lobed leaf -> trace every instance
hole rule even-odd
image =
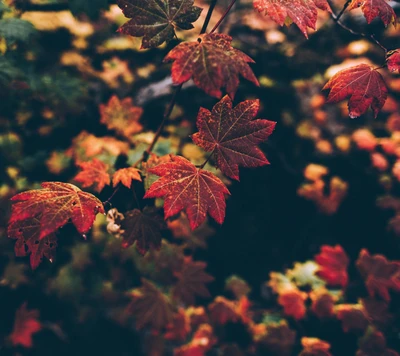
[[[242,52],[232,47],[231,44],[232,39],[229,35],[212,33],[200,35],[197,41],[193,42],[183,42],[170,51],[164,60],[165,62],[174,61],[171,69],[173,82],[177,85],[181,84],[192,78],[195,84],[209,95],[219,98],[222,96],[221,88],[225,88],[230,97],[233,99],[239,84],[239,74],[256,85],[259,85],[258,81],[248,63],[255,63],[252,59]]]
[[[349,97],[348,105],[350,118],[355,118],[365,113],[370,105],[376,118],[386,101],[388,93],[388,90],[385,82],[378,70],[367,64],[361,64],[356,66],[342,70],[333,76],[323,88],[323,90],[330,90],[328,97],[328,102],[336,103]]]
[[[270,164],[262,151],[256,145],[266,140],[271,134],[274,129],[276,123],[268,120],[261,119],[253,120],[259,110],[259,100],[251,100],[243,101],[234,108],[232,108],[232,101],[228,96],[224,96],[220,102],[216,104],[211,112],[203,108],[200,109],[197,119],[197,126],[200,131],[192,136],[194,143],[209,152],[213,152],[217,160],[218,166],[224,174],[233,179],[239,180],[239,166],[248,167],[255,167]]]

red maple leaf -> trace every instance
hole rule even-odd
[[[278,0],[280,1],[272,0],[253,0],[254,8],[260,12],[264,12],[282,27],[287,22],[287,17],[298,26],[306,38],[308,39],[307,28],[311,28],[315,30],[318,12],[317,9],[326,10],[332,12],[327,0]]]
[[[166,219],[184,210],[188,217],[192,231],[203,223],[208,212],[220,225],[224,221],[226,204],[224,195],[230,193],[221,180],[211,173],[195,166],[188,160],[180,156],[175,156],[171,155],[171,162],[163,163],[153,168],[148,169],[149,173],[162,177],[151,185],[143,198],[164,198],[164,213]]]
[[[370,105],[376,118],[383,106],[387,98],[388,90],[385,82],[378,70],[367,64],[360,64],[340,71],[333,76],[323,88],[323,90],[330,90],[327,101],[335,103],[348,98],[349,116],[354,119],[365,113]]]
[[[114,174],[112,180],[114,188],[115,187],[120,183],[128,188],[130,188],[132,183],[132,180],[142,181],[142,179],[140,175],[140,170],[136,168],[130,167],[128,168],[124,168],[117,170]]]
[[[393,289],[395,291],[400,292],[400,261],[388,261],[385,256],[378,254],[371,256],[367,250],[362,249],[356,264],[361,274],[365,280],[366,287],[370,295],[374,297],[376,294],[380,296],[386,301],[390,301],[389,289]]]
[[[376,17],[380,17],[386,27],[392,22],[395,27],[396,23],[396,15],[392,7],[388,4],[386,0],[354,0],[349,4],[348,10],[352,10],[360,7],[363,12],[368,24],[372,22]]]
[[[92,160],[87,162],[81,162],[77,165],[82,169],[74,178],[75,181],[81,183],[82,187],[86,188],[93,186],[93,189],[97,192],[101,192],[105,186],[110,184],[110,176],[108,172],[109,166],[104,163],[96,158]]]
[[[126,98],[121,100],[114,94],[106,105],[102,104],[99,106],[101,117],[100,122],[106,125],[108,129],[113,130],[122,135],[128,138],[132,135],[141,131],[142,131],[143,127],[139,122],[140,117],[142,116],[143,110],[142,108],[134,106],[131,98]]]
[[[20,224],[23,227],[23,222],[28,219],[35,218],[40,222],[40,232],[38,238],[40,240],[54,232],[59,228],[65,225],[70,219],[80,234],[85,234],[92,226],[97,213],[104,213],[104,208],[100,200],[91,194],[83,191],[71,184],[59,182],[45,182],[41,184],[43,189],[26,191],[16,195],[10,199],[14,202],[9,223],[14,228],[18,228]]]
[[[150,326],[155,329],[158,330],[162,329],[172,322],[173,318],[172,309],[172,305],[168,299],[154,284],[143,278],[142,279],[142,286],[133,290],[131,293],[132,301],[128,307],[128,310],[136,317],[136,328],[140,329],[146,326]]]
[[[42,329],[42,324],[38,321],[39,315],[39,310],[27,310],[27,303],[24,303],[16,312],[14,326],[12,333],[9,337],[12,344],[16,346],[20,345],[26,348],[31,348],[33,345],[32,335],[36,333]]]
[[[316,274],[330,285],[346,287],[348,282],[348,277],[347,268],[349,264],[349,259],[343,248],[339,245],[333,246],[335,247],[325,245],[321,247],[321,252],[315,256],[315,260],[319,265],[319,269]]]
[[[255,76],[248,63],[255,63],[252,59],[242,52],[232,47],[231,44],[232,39],[229,35],[212,33],[200,35],[197,41],[191,42],[183,42],[170,51],[163,61],[174,61],[171,71],[174,84],[181,84],[192,78],[195,84],[209,95],[219,98],[222,96],[221,88],[225,88],[230,97],[233,99],[239,84],[239,74],[256,85],[259,85],[258,81]]]
[[[188,304],[194,304],[196,296],[207,298],[211,296],[205,284],[214,280],[212,276],[208,274],[204,271],[207,265],[206,263],[199,261],[193,261],[190,256],[184,259],[184,263],[181,270],[174,273],[175,277],[177,277],[178,281],[174,287],[173,291],[174,297]]]
[[[166,41],[168,42],[174,38],[176,28],[187,30],[193,28],[192,22],[196,21],[200,15],[202,9],[193,5],[195,0],[118,0],[118,5],[122,10],[125,16],[132,19],[119,29],[119,32],[137,37],[143,37],[141,48],[154,48]]]
[[[255,167],[270,164],[262,151],[256,145],[264,141],[271,135],[276,123],[271,121],[261,119],[253,120],[259,110],[259,100],[251,100],[243,101],[234,108],[232,108],[232,100],[226,95],[213,108],[212,112],[203,108],[200,109],[197,119],[197,126],[200,131],[192,136],[193,140],[197,145],[210,152],[213,152],[217,160],[218,166],[224,174],[233,179],[239,180],[239,165],[245,167]]]
[[[388,53],[387,63],[388,69],[392,72],[398,71],[400,74],[400,48],[399,48]]]
[[[30,263],[32,269],[36,269],[42,261],[43,257],[48,258],[51,262],[54,257],[57,241],[55,234],[52,233],[44,237],[40,238],[41,227],[40,220],[40,215],[37,217],[31,218],[21,221],[16,221],[9,224],[8,229],[8,235],[10,238],[17,239],[15,246],[15,256],[20,257],[26,256],[30,253]]]

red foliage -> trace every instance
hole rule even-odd
[[[153,168],[148,169],[149,173],[162,177],[151,185],[144,198],[152,198],[161,197],[165,199],[164,204],[165,219],[177,214],[181,211],[184,210],[188,217],[191,229],[195,229],[204,222],[207,212],[220,224],[224,221],[226,204],[224,195],[230,193],[221,180],[211,173],[202,169],[198,169],[189,161],[182,157],[171,155],[170,162],[163,163]]]
[[[259,85],[255,76],[248,64],[254,62],[249,56],[231,46],[232,39],[229,35],[212,33],[208,34],[200,35],[197,41],[191,42],[183,42],[170,51],[163,61],[174,61],[171,71],[174,84],[181,84],[192,78],[195,84],[209,95],[219,98],[222,96],[221,88],[225,87],[228,94],[233,99],[239,84],[239,74],[256,85]]]
[[[108,172],[109,166],[104,163],[96,158],[91,161],[77,163],[81,170],[74,178],[75,181],[81,183],[82,187],[86,188],[92,186],[96,192],[101,192],[105,186],[111,183],[110,176]]]
[[[349,264],[349,259],[343,248],[339,245],[333,246],[335,247],[325,245],[321,247],[321,253],[315,256],[315,260],[320,266],[319,270],[317,271],[317,275],[326,281],[329,285],[346,287],[348,283],[348,279],[347,268]]]
[[[23,224],[25,219],[36,218],[40,224],[40,232],[38,236],[39,240],[49,235],[67,223],[70,219],[80,234],[85,234],[92,226],[97,213],[104,213],[104,209],[101,201],[91,194],[83,191],[71,184],[59,182],[43,182],[41,190],[32,190],[20,193],[14,196],[11,200],[16,203],[12,206],[11,216],[9,222],[13,229],[18,228]]]
[[[389,261],[382,255],[377,254],[372,256],[365,248],[360,253],[359,257],[357,261],[357,266],[361,274],[365,280],[365,283],[369,293],[372,297],[378,295],[386,301],[390,301],[389,289],[400,292],[400,261]]]
[[[386,27],[392,22],[395,27],[396,23],[396,15],[393,9],[387,2],[387,0],[362,0],[364,1],[356,0],[352,0],[348,8],[350,10],[361,7],[368,24],[372,22],[376,17],[380,17]]]
[[[336,103],[349,97],[348,105],[350,118],[355,118],[365,113],[370,105],[376,118],[386,101],[388,90],[385,82],[378,70],[367,64],[362,64],[342,70],[333,76],[323,88],[323,90],[330,90],[328,97],[328,102]]]
[[[26,348],[32,348],[33,344],[32,336],[43,328],[39,320],[38,322],[39,314],[39,310],[27,310],[27,305],[25,302],[17,311],[15,317],[14,327],[12,332],[10,336],[9,335],[10,340],[14,346],[20,345]]]
[[[23,257],[30,254],[30,263],[32,269],[36,269],[42,261],[43,257],[45,257],[52,261],[54,257],[57,244],[55,233],[51,233],[44,237],[40,238],[41,227],[40,220],[40,214],[38,217],[10,223],[8,230],[8,235],[10,238],[17,239],[15,246],[15,255],[18,257]]]
[[[388,68],[391,72],[395,72],[396,71],[400,72],[400,48],[393,51],[388,55],[387,64]]]
[[[277,23],[281,26],[285,24],[288,18],[295,23],[308,39],[307,28],[311,28],[315,30],[318,12],[316,11],[319,9],[331,12],[331,10],[327,0],[282,0],[278,1],[270,0],[253,0],[255,9],[261,12],[265,12],[265,14],[269,16]]]
[[[163,42],[173,40],[176,28],[187,30],[193,28],[192,22],[196,21],[200,15],[202,9],[193,5],[195,0],[168,0],[164,1],[150,0],[118,0],[118,4],[125,16],[132,19],[119,29],[119,32],[133,36],[139,37],[143,37],[141,48],[152,48],[161,45]]]
[[[199,132],[193,135],[193,141],[199,146],[209,152],[213,152],[217,160],[218,166],[224,174],[231,178],[239,180],[239,165],[245,167],[255,167],[265,165],[269,163],[264,154],[256,145],[266,140],[271,134],[274,129],[276,123],[271,121],[259,119],[253,120],[259,110],[259,100],[248,100],[240,103],[234,108],[232,108],[232,100],[226,95],[220,102],[216,104],[211,112],[203,108],[200,109],[197,119],[197,125]]]
[[[294,289],[290,290],[290,289],[279,294],[278,302],[284,309],[284,314],[292,317],[297,320],[303,319],[306,313],[306,309],[305,302],[308,297],[307,293]]]

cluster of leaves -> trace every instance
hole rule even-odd
[[[30,255],[31,269],[36,269],[44,257],[52,261],[64,230],[72,225],[79,234],[90,238],[93,250],[83,243],[70,250],[72,260],[60,268],[55,279],[47,282],[47,290],[84,307],[87,317],[95,313],[90,296],[108,302],[111,318],[124,326],[134,325],[139,332],[152,331],[149,354],[163,353],[166,348],[173,348],[176,355],[204,355],[212,349],[227,354],[328,355],[336,353],[328,338],[307,337],[292,326],[316,317],[325,323],[341,322],[343,331],[359,337],[358,356],[396,355],[387,338],[397,316],[391,308],[392,295],[400,291],[400,264],[362,250],[356,263],[368,293],[355,303],[347,302],[347,289],[352,283],[347,272],[349,259],[341,247],[323,246],[313,262],[298,263],[284,274],[272,272],[266,285],[273,308],[249,300],[250,287],[237,276],[227,280],[227,296],[218,296],[207,306],[196,307],[196,303],[211,297],[206,285],[214,279],[205,271],[207,263],[195,260],[193,252],[206,246],[205,237],[211,234],[207,215],[221,225],[224,220],[230,180],[239,181],[239,167],[252,168],[270,164],[259,145],[266,141],[275,128],[275,122],[257,118],[262,105],[257,98],[234,103],[240,76],[256,86],[264,83],[249,67],[254,61],[237,47],[231,36],[216,32],[225,14],[209,33],[194,27],[203,10],[192,0],[118,0],[118,7],[106,14],[113,30],[125,20],[117,19],[121,12],[130,19],[118,29],[119,36],[97,44],[96,53],[130,49],[138,44],[132,37],[142,37],[140,49],[151,49],[176,40],[181,31],[194,28],[196,36],[178,44],[164,56],[164,62],[171,63],[171,76],[177,97],[183,85],[190,81],[208,95],[220,99],[210,110],[201,106],[196,117],[173,111],[173,100],[157,132],[151,131],[149,110],[130,98],[130,87],[137,77],[144,78],[155,68],[144,67],[133,73],[130,63],[117,57],[104,59],[101,71],[85,54],[91,38],[95,39],[95,26],[64,13],[59,15],[59,28],[10,6],[1,7],[0,33],[3,55],[0,59],[0,83],[7,99],[22,89],[25,95],[15,107],[16,124],[4,138],[6,175],[13,187],[1,191],[1,197],[13,197],[7,235],[15,241],[15,256]],[[318,152],[328,156],[335,149],[346,155],[351,149],[367,151],[389,194],[388,169],[398,181],[398,117],[393,113],[387,124],[391,137],[378,138],[367,129],[337,135],[329,118],[330,102],[337,103],[347,98],[350,118],[361,116],[371,107],[375,118],[382,109],[385,113],[398,111],[394,93],[388,93],[400,69],[400,49],[385,50],[385,64],[379,68],[369,63],[359,63],[330,74],[327,84],[318,83],[318,89],[330,91],[327,100],[319,93],[310,100],[314,120],[297,125],[298,136],[312,140]],[[86,118],[81,101],[88,97],[80,76],[92,78],[89,90],[104,90],[95,104],[95,119],[100,135],[85,131],[71,134],[72,142],[60,146],[47,157],[46,165],[52,177],[39,186],[27,181],[30,161],[21,159],[23,149],[19,133],[26,127],[28,139],[40,126],[39,136],[45,138],[62,131],[73,117]],[[326,15],[334,13],[327,1],[307,0],[285,1],[253,0],[254,8],[280,25],[294,23],[307,38],[309,28],[316,29],[318,9]],[[309,164],[304,172],[307,183],[298,189],[298,195],[315,202],[321,212],[334,215],[348,192],[348,182],[331,174],[327,166]],[[28,47],[30,40],[38,35],[30,20],[40,30],[51,31],[67,28],[72,36],[73,50],[62,53],[60,63],[71,71],[45,76],[34,61],[43,54]],[[32,336],[43,328],[37,311],[27,311],[25,303],[17,312],[14,329],[8,337],[13,346],[32,347]],[[361,7],[368,24],[378,16],[386,26],[397,21],[395,13],[386,1],[355,1],[347,2],[347,11]],[[400,210],[398,201],[389,195],[379,201],[382,206],[395,209],[397,214],[391,223],[395,228]],[[227,338],[231,327],[238,328],[249,340],[244,346]],[[80,6],[78,0],[70,2],[75,14],[93,9]],[[14,270],[6,269],[4,280],[10,283]],[[91,190],[98,196],[82,191],[72,182]],[[392,76],[378,72],[386,65]],[[181,239],[181,243],[172,243],[164,237]],[[120,195],[123,202],[110,209]],[[170,127],[164,126],[171,118],[177,120]],[[80,273],[90,273],[89,283]],[[107,234],[103,214],[107,211]],[[130,271],[136,281],[127,281]],[[98,0],[98,8],[108,5]],[[87,271],[89,266],[100,275]],[[22,278],[16,284],[28,283]],[[134,270],[126,266],[133,262]]]

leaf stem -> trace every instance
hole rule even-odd
[[[226,17],[236,2],[236,0],[232,0],[230,4],[223,15],[222,16],[210,32],[211,33],[213,33],[220,25]]]
[[[214,152],[214,149],[209,155],[205,161],[199,166],[199,169],[203,169],[208,162],[212,156]]]

